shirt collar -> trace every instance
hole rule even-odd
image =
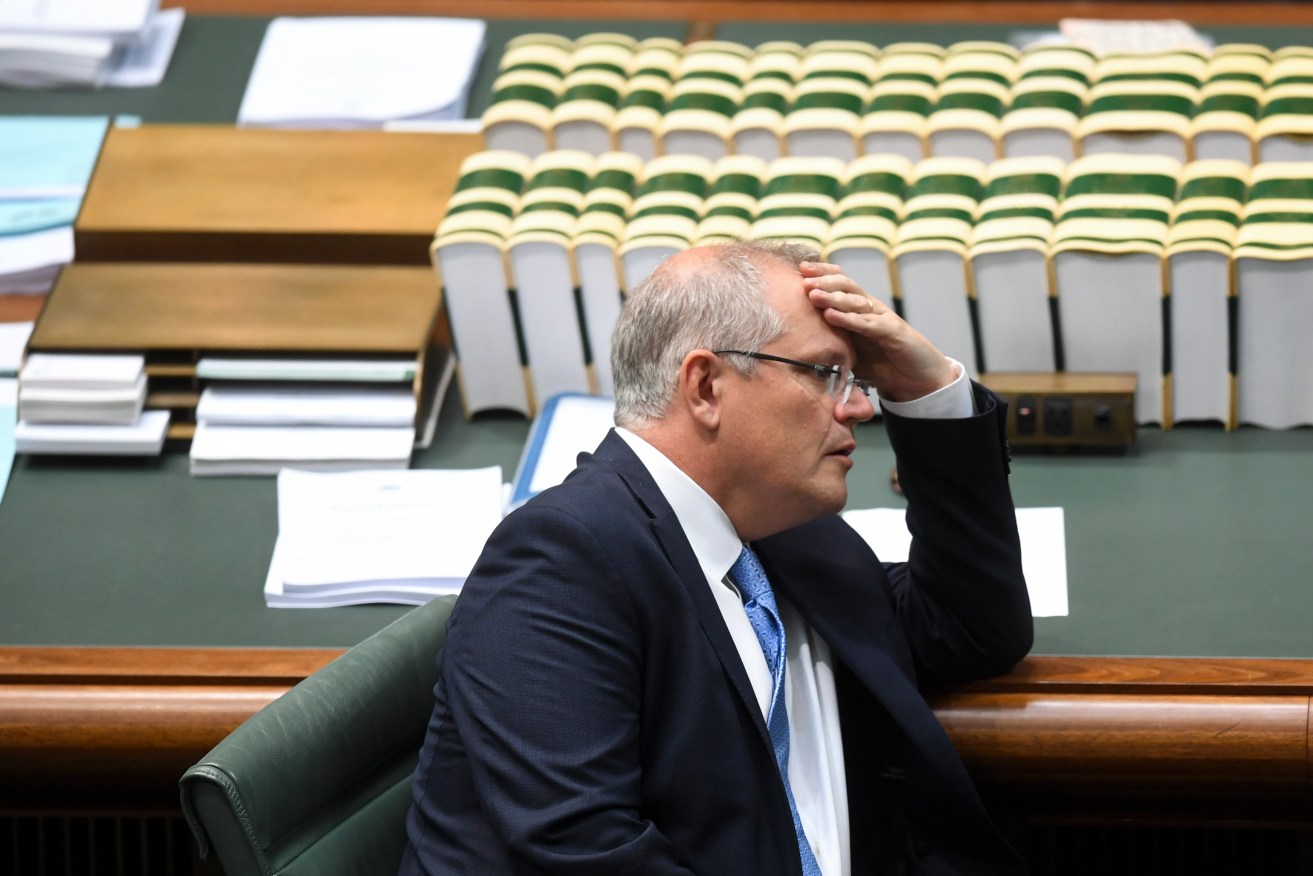
[[[708,581],[721,582],[741,552],[743,545],[727,515],[709,494],[650,443],[626,429],[618,427],[614,430],[628,444],[651,475],[658,488],[669,503]]]

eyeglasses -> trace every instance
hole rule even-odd
[[[820,378],[826,380],[826,392],[839,404],[847,404],[854,386],[864,395],[869,398],[872,385],[869,381],[857,378],[851,369],[836,365],[821,365],[765,353],[728,349],[713,351],[715,355],[734,354],[761,360],[778,362],[810,370]]]

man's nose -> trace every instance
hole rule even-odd
[[[841,422],[864,422],[873,418],[875,414],[874,402],[867,394],[854,387],[847,401],[836,404],[835,417]]]

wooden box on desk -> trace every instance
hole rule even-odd
[[[461,160],[482,147],[479,135],[388,132],[373,130],[276,130],[194,125],[154,125],[137,128],[110,128],[75,224],[75,245],[78,261],[221,261],[430,265],[428,248],[456,181]]]
[[[430,267],[152,263],[76,263],[63,269],[30,336],[29,351],[144,354],[148,379],[147,408],[172,410],[169,438],[189,439],[194,431],[194,413],[202,388],[196,365],[201,356],[416,359],[414,386],[419,401],[417,425],[427,417],[428,387],[439,377],[450,352],[436,284]]]
[[[980,374],[980,381],[1009,403],[1007,426],[1008,441],[1015,448],[1044,448],[1093,447],[1109,449],[1123,449],[1136,441],[1135,398],[1138,377],[1134,372],[1104,373],[991,372]]]

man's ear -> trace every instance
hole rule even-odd
[[[705,430],[715,431],[720,424],[722,383],[725,365],[721,359],[707,350],[694,350],[685,357],[678,373],[676,395],[678,402],[695,422]]]

